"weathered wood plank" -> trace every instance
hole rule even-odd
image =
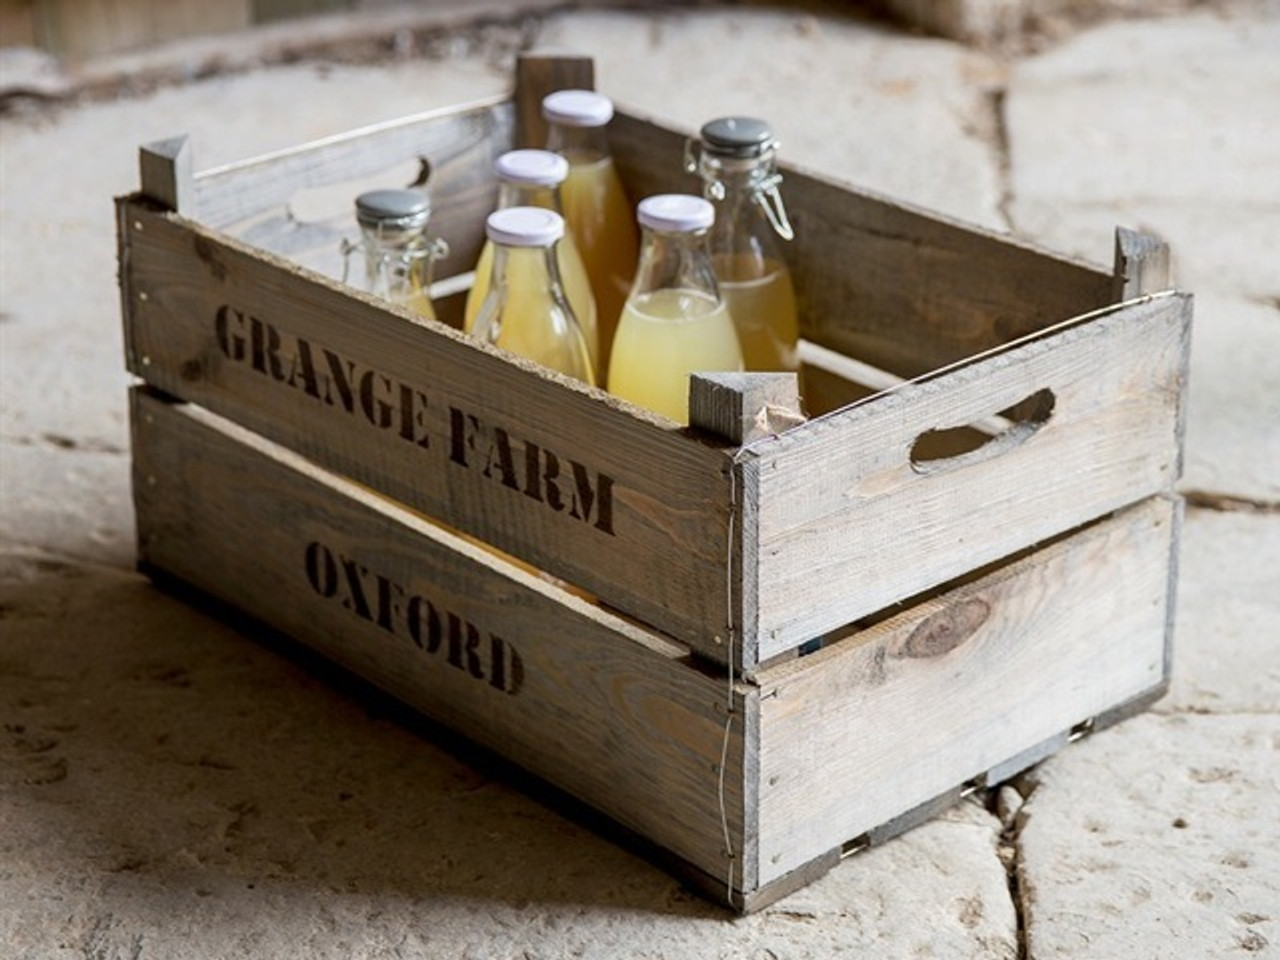
[[[364,297],[134,199],[121,201],[127,353],[131,371],[172,396],[197,402],[323,464],[599,595],[610,604],[683,639],[712,659],[725,659],[729,486],[728,453],[590,388],[436,324],[422,324]]]
[[[1171,267],[1169,246],[1157,237],[1123,228],[1117,228],[1115,236],[1113,299],[1118,302],[1156,293],[1169,289]]]
[[[514,99],[516,110],[516,128],[515,145],[524,148],[545,148],[547,141],[547,125],[541,110],[542,100],[551,93],[564,89],[595,90],[593,57],[582,55],[553,55],[522,53],[516,59]]]
[[[800,410],[797,375],[793,373],[769,372],[765,373],[696,373],[691,376],[689,396],[690,425],[717,435],[738,446],[778,433],[804,422],[805,418]]]
[[[266,441],[187,405],[174,405],[136,389],[133,393],[134,471],[141,561],[238,607],[378,685],[398,698],[605,812],[713,876],[728,876],[723,836],[743,837],[742,719],[754,695],[688,665],[686,649],[588,604]]]
[[[139,150],[139,166],[141,193],[171,210],[186,214],[191,211],[195,202],[193,160],[189,138],[184,135],[145,145]]]
[[[1164,683],[1168,568],[1175,545],[1174,500],[1156,496],[989,575],[760,676],[760,885],[996,767],[1095,715]]]
[[[752,446],[755,459],[742,465],[758,491],[758,651],[761,661],[823,633],[1154,493],[1171,489],[1177,473],[1179,402],[1189,332],[1190,300],[1185,295],[1169,294],[1121,307],[895,389]],[[1029,398],[1029,416],[970,453],[938,460],[920,460],[913,446],[930,433],[977,422]]]
[[[354,229],[354,221],[310,224],[290,216],[289,204],[304,191],[351,184],[351,198],[380,175],[389,177],[414,161],[425,163],[429,174],[426,182],[433,199],[432,233],[449,241],[450,253],[436,270],[437,278],[472,269],[483,240],[483,220],[496,204],[497,182],[492,168],[498,156],[513,146],[514,111],[510,100],[502,97],[467,106],[430,112],[358,130],[195,174],[195,202],[186,215],[206,226],[234,236],[243,236],[260,247],[298,260],[307,251],[326,244],[336,248],[339,238]],[[382,185],[401,187],[408,183],[390,182]]]

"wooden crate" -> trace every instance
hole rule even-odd
[[[182,139],[143,148],[143,192],[117,201],[127,366],[144,381],[132,394],[140,564],[243,609],[591,804],[668,852],[738,909],[752,910],[820,874],[844,853],[898,832],[977,784],[998,782],[1084,731],[1148,704],[1167,685],[1181,440],[1191,298],[1165,287],[1163,247],[1121,232],[1114,275],[788,168],[785,192],[799,238],[788,250],[802,306],[804,420],[795,414],[794,377],[695,377],[688,430],[466,337],[454,330],[462,293],[441,300],[442,323],[424,323],[327,278],[354,187],[429,166],[439,228],[452,246],[441,289],[474,261],[494,194],[492,159],[516,143],[538,142],[532,106],[552,87],[590,84],[590,62],[522,60],[516,96],[427,115],[197,175]],[[610,128],[624,178],[635,195],[693,187],[680,168],[683,134],[622,111]],[[326,191],[344,201],[331,217],[296,214]]]

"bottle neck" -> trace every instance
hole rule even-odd
[[[376,227],[362,227],[362,241],[359,245],[364,255],[365,289],[394,303],[421,296],[431,284],[433,261],[439,250],[426,238],[425,229],[409,230],[381,230]]]
[[[562,214],[559,186],[533,185],[500,180],[498,199],[498,208],[505,208],[520,206],[529,206],[549,209]]]
[[[548,290],[554,300],[566,301],[561,273],[559,267],[558,244],[543,246],[518,246],[495,242],[490,284],[490,288],[504,298],[518,285],[527,285],[535,291]]]
[[[697,292],[718,300],[719,291],[708,248],[708,236],[706,231],[684,233],[666,232],[645,228],[642,232],[639,261],[631,296],[641,296],[665,289],[675,289]]]
[[[794,234],[778,188],[782,179],[776,168],[774,151],[768,151],[756,158],[731,158],[704,151],[695,160],[686,153],[686,168],[702,177],[704,196],[717,205],[717,215],[713,233],[713,248],[718,251],[739,249],[752,244],[751,237],[755,237],[755,245],[764,244],[772,248],[770,233],[789,241]]]
[[[561,155],[573,165],[582,165],[603,161],[611,155],[606,126],[588,127],[577,127],[552,122],[548,126],[547,149]]]

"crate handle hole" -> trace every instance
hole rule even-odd
[[[992,415],[978,418],[958,426],[927,430],[916,437],[910,452],[911,467],[918,473],[931,474],[988,460],[1018,448],[1048,422],[1055,408],[1056,397],[1051,389],[1045,388]]]

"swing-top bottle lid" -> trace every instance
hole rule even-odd
[[[558,154],[549,151],[537,149],[520,149],[506,152],[499,157],[494,166],[499,177],[509,182],[533,186],[555,186],[561,183],[567,178],[569,170],[568,160]]]
[[[701,197],[685,194],[661,194],[648,197],[641,201],[637,209],[637,219],[642,227],[663,232],[686,233],[707,229],[715,222],[715,211],[712,204]]]
[[[716,155],[737,158],[752,158],[760,156],[776,144],[771,128],[765,121],[756,118],[740,116],[718,118],[708,122],[701,128],[700,137],[705,150]]]
[[[565,228],[564,219],[554,211],[543,208],[518,206],[501,209],[490,214],[486,221],[486,236],[494,242],[508,246],[531,247],[546,247],[556,242],[564,236]]]
[[[355,201],[357,220],[361,226],[410,231],[426,226],[431,214],[430,200],[424,192],[411,189],[377,189],[360,194]]]
[[[547,95],[542,102],[543,117],[548,121],[574,127],[596,127],[605,125],[611,120],[614,110],[613,103],[607,96],[591,90],[560,90]]]

